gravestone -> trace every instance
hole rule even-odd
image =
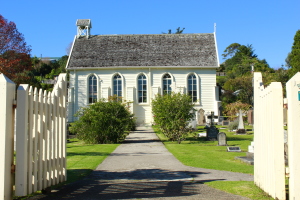
[[[218,128],[215,127],[214,122],[214,112],[211,112],[211,125],[208,127],[206,127],[206,132],[207,134],[206,139],[210,141],[216,141],[218,136],[219,131]]]
[[[227,147],[227,151],[230,152],[241,152],[241,151],[240,147]]]
[[[223,107],[221,105],[219,108],[219,116],[223,116]]]
[[[210,124],[213,125],[215,124],[215,119],[218,119],[219,117],[214,115],[214,114],[213,110],[210,115],[208,113],[207,117],[210,121]]]
[[[247,115],[248,119],[248,124],[252,124],[253,126],[254,122],[253,110],[249,110]]]
[[[223,126],[228,126],[230,122],[229,120],[223,120],[222,123]]]
[[[206,135],[206,132],[200,132],[202,133],[198,133],[198,137],[206,137],[207,133]]]
[[[218,141],[218,146],[227,146],[226,134],[223,132],[219,132],[221,133],[218,133],[217,137]]]
[[[193,114],[193,118],[189,121],[188,128],[190,128],[194,130],[198,129],[197,128],[197,122],[194,110],[193,110],[189,112]]]
[[[198,125],[205,125],[206,124],[205,113],[204,115],[205,111],[201,108],[198,112]]]
[[[244,127],[243,117],[242,110],[239,110],[239,121],[238,128],[236,132],[238,134],[246,134],[246,131]]]
[[[288,110],[285,106],[283,109],[283,122],[286,127],[287,124],[287,112]]]

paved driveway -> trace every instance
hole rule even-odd
[[[248,198],[242,197],[211,188],[203,184],[203,182],[212,181],[237,181],[242,180],[249,181],[253,181],[253,176],[246,174],[190,167],[184,165],[175,158],[165,147],[159,140],[151,127],[138,127],[138,130],[128,135],[124,143],[122,144],[109,156],[87,177],[80,181],[65,186],[58,191],[45,196],[39,196],[38,199],[85,199],[89,200],[100,199],[177,199],[202,199],[211,200],[218,199],[243,200]]]

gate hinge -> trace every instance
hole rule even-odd
[[[286,167],[285,170],[285,176],[288,177],[290,176],[290,172],[289,167]]]
[[[11,167],[11,173],[14,174],[16,169],[16,165],[12,164]]]
[[[15,100],[13,100],[13,108],[16,108],[17,106],[17,101]]]

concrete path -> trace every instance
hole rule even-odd
[[[46,196],[41,196],[37,199],[92,199],[153,199],[204,199],[208,200],[221,199],[227,199],[246,200],[247,198],[242,197],[211,188],[203,184],[203,182],[212,181],[253,181],[253,176],[245,174],[191,167],[185,166],[174,157],[164,146],[159,140],[151,127],[138,127],[138,130],[128,135],[124,143],[119,146],[115,151],[102,162],[92,174],[80,181],[66,186],[57,192]]]

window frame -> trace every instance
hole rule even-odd
[[[165,72],[161,77],[161,94],[164,95],[164,84],[165,86],[164,82],[165,80],[169,80],[172,82],[169,84],[170,90],[170,91],[167,90],[169,95],[170,94],[171,94],[173,90],[172,86],[174,82],[174,80],[173,75],[169,72]],[[164,76],[168,74],[170,77],[170,78],[165,79]]]
[[[99,98],[99,83],[98,79],[99,80],[97,75],[95,74],[89,74],[87,77],[87,104],[92,104],[96,102]],[[95,87],[96,88],[96,92],[95,92],[91,91],[90,88],[90,79],[91,77],[95,77],[94,81],[93,79],[92,87]],[[94,93],[93,97],[92,98],[92,102],[90,102],[90,98],[91,94],[92,93],[92,94]],[[96,97],[95,94],[95,93],[96,93]]]
[[[193,103],[197,104],[201,104],[200,101],[201,103],[200,94],[200,79],[198,75],[194,72],[190,72],[192,73],[188,73],[186,77],[186,89],[187,87],[186,94],[190,95],[189,94],[190,91],[189,86],[190,86],[189,83],[189,77],[193,75],[195,76],[196,86],[196,101],[192,100]],[[194,89],[193,91],[195,91]]]
[[[144,73],[139,73],[136,78],[136,82],[137,94],[136,93],[137,103],[140,104],[148,104],[149,102],[149,98],[148,100],[149,96],[149,81],[148,76]],[[146,102],[141,102],[139,101],[140,97],[140,91],[139,87],[140,89],[139,79],[142,75],[143,76],[146,78],[141,80],[146,82],[145,86],[146,84]],[[144,92],[144,90],[141,90],[141,92]]]
[[[117,86],[120,86],[120,90],[119,89],[119,87],[117,91],[120,91],[121,91],[121,96],[118,95],[118,97],[122,97],[123,99],[125,91],[124,90],[124,78],[122,74],[118,72],[117,72],[113,74],[111,78],[111,88],[112,88],[111,92],[112,96],[115,95],[115,81],[114,77],[118,75],[120,76],[120,79],[119,79],[121,82],[121,84]]]

